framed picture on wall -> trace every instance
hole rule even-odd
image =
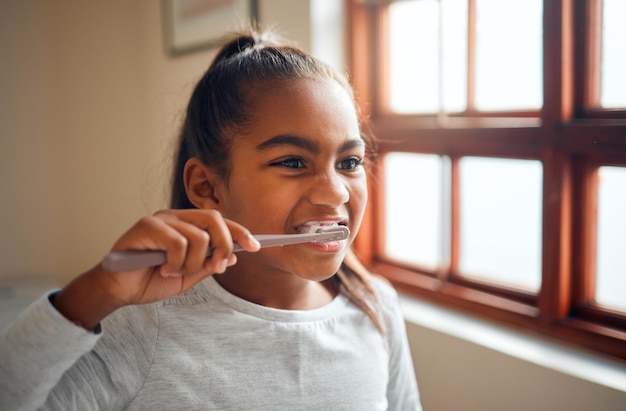
[[[164,23],[165,41],[168,52],[173,55],[178,55],[202,49],[219,46],[223,42],[225,33],[244,27],[257,21],[257,0],[162,0]]]

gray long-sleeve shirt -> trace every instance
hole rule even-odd
[[[257,305],[230,294],[211,277],[179,296],[154,304],[126,307],[115,312],[102,322],[102,333],[90,333],[70,322],[57,312],[44,295],[23,313],[0,337],[0,410],[56,409],[61,410],[143,410],[204,409],[304,410],[321,409],[344,410],[420,410],[418,392],[404,326],[395,291],[382,281],[374,281],[388,332],[383,336],[364,313],[341,294],[329,304],[318,309],[303,311],[280,310]]]

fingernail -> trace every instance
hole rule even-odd
[[[225,259],[221,261],[220,261],[218,265],[217,270],[218,273],[224,273],[227,267],[227,260]]]
[[[260,248],[261,246],[260,242],[251,234],[249,234],[249,237],[253,245],[254,245]]]

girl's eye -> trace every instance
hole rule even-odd
[[[297,169],[304,168],[304,163],[301,159],[297,158],[287,158],[282,160],[272,163],[272,165],[277,166],[281,166],[283,167]]]
[[[362,158],[356,157],[351,157],[341,161],[338,166],[339,169],[344,170],[353,171],[355,170],[364,164],[364,160]]]

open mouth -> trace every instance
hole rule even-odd
[[[310,221],[296,227],[296,231],[299,233],[314,233],[318,232],[323,228],[331,227],[336,226],[342,226],[346,225],[337,221]]]

